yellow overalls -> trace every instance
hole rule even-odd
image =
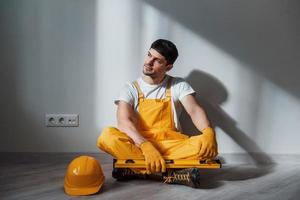
[[[135,80],[134,85],[138,92],[138,113],[137,128],[140,134],[146,139],[152,143],[165,159],[199,159],[200,143],[200,135],[189,137],[176,131],[173,120],[171,96],[171,82],[172,78],[169,78],[164,99],[145,99],[143,94],[137,82]],[[108,127],[103,130],[97,141],[97,146],[104,151],[110,154],[117,159],[143,159],[144,157],[140,149],[134,144],[133,140],[124,133],[113,127]]]

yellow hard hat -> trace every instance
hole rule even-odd
[[[96,193],[99,191],[104,182],[105,177],[104,177],[102,169],[99,163],[95,158],[88,156],[80,156],[71,161],[71,162],[68,167],[67,172],[64,179],[64,188],[65,192],[69,195],[88,195]]]

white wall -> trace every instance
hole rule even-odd
[[[124,83],[138,77],[141,73],[143,57],[152,41],[158,38],[170,39],[177,44],[180,56],[171,74],[185,77],[198,92],[198,99],[206,110],[216,129],[221,153],[252,152],[279,154],[299,154],[300,124],[300,82],[298,78],[300,71],[300,51],[299,4],[296,0],[238,1],[231,0],[219,1],[182,1],[176,0],[154,1],[148,0],[140,1],[134,0],[58,1],[10,1],[1,1],[0,11],[1,19],[0,47],[1,57],[1,110],[0,124],[1,132],[0,151],[98,151],[95,145],[96,139],[101,129],[106,126],[115,124],[115,107],[112,101]],[[80,113],[80,128],[44,128],[44,113]],[[195,130],[187,120],[186,116],[182,116],[185,131],[194,134]]]
[[[91,125],[94,114],[94,91],[95,85],[94,81],[95,61],[95,1],[73,1],[47,0],[11,1],[1,1],[0,11],[1,29],[0,37],[1,67],[1,98],[0,102],[1,108],[1,115],[0,120],[1,134],[0,151],[86,151],[95,150],[95,139],[98,133],[95,127]],[[45,128],[44,113],[80,113],[80,128]]]

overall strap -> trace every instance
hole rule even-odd
[[[134,80],[133,84],[135,87],[138,93],[138,98],[139,100],[144,99],[144,96],[136,80],[135,82]]]
[[[168,83],[167,84],[165,97],[167,98],[171,98],[171,90],[172,78],[174,78],[170,76],[168,80]]]

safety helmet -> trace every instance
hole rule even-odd
[[[64,180],[64,188],[65,192],[69,195],[88,195],[96,193],[99,191],[104,182],[105,177],[104,177],[102,169],[99,163],[95,158],[88,156],[80,156],[72,160],[67,169],[67,171]]]

